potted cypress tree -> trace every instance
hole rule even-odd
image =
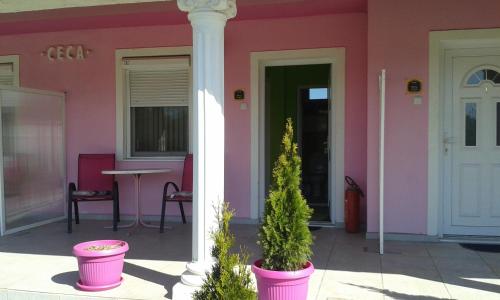
[[[311,248],[312,242],[312,236],[309,230],[308,225],[312,212],[303,196],[300,188],[301,176],[301,160],[297,152],[297,144],[293,142],[293,128],[291,119],[287,119],[285,131],[282,141],[281,152],[274,166],[270,193],[266,200],[263,221],[260,230],[258,243],[262,249],[263,258],[252,265],[252,270],[256,276],[259,300],[291,300],[307,299],[309,277],[314,272],[314,266],[309,260],[312,254]]]
[[[201,289],[194,293],[193,298],[195,300],[256,300],[256,295],[252,283],[250,270],[245,266],[248,259],[248,254],[230,253],[230,249],[234,246],[234,238],[229,229],[229,222],[233,215],[233,211],[229,209],[226,202],[217,213],[218,227],[216,231],[211,235],[214,240],[214,245],[211,251],[215,261],[212,267],[211,272],[207,274]]]

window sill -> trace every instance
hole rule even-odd
[[[184,161],[185,157],[183,156],[173,156],[171,157],[155,157],[147,158],[149,157],[131,158],[125,158],[117,159],[118,162],[143,162],[141,163],[148,162],[180,162]]]

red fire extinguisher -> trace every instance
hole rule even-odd
[[[360,198],[364,196],[363,192],[354,180],[350,177],[346,175],[345,180],[348,186],[345,192],[344,213],[345,228],[347,233],[355,233],[359,232],[360,226]]]

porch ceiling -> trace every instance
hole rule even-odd
[[[187,23],[186,15],[177,8],[177,0],[54,0],[0,0],[0,35],[36,32],[121,27],[180,24]],[[330,14],[351,13],[365,13],[367,9],[367,0],[237,0],[238,11],[237,20],[295,17]]]

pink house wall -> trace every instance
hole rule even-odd
[[[178,46],[191,45],[191,27],[187,24],[179,25],[67,31],[0,36],[0,55],[20,54],[20,80],[23,87],[64,91],[68,92],[66,109],[67,127],[67,169],[69,181],[76,181],[78,153],[115,152],[115,49]],[[243,218],[250,217],[250,110],[239,110],[239,102],[232,101],[232,91],[242,87],[247,93],[247,102],[250,97],[250,52],[276,50],[328,47],[346,47],[346,117],[345,172],[357,179],[364,188],[366,181],[366,43],[367,14],[340,14],[293,18],[240,21],[229,22],[226,31],[226,83],[226,103],[225,107],[226,127],[226,186],[225,197],[237,211],[237,216]],[[175,170],[171,175],[145,175],[142,182],[143,210],[145,214],[159,214],[162,186],[166,180],[180,180],[182,162],[128,162],[119,162],[118,167],[169,167]],[[83,44],[93,51],[86,61],[50,62],[39,54],[49,46],[60,44]],[[119,178],[123,214],[134,213],[132,177]],[[82,204],[81,212],[94,213],[110,213],[110,204]],[[167,207],[168,214],[178,214],[178,208],[174,205]]]
[[[368,152],[367,156],[368,232],[378,232],[378,187],[379,183],[378,170],[379,105],[378,92],[378,73],[383,68],[387,69],[386,144],[385,228],[387,232],[423,234],[427,234],[427,191],[428,85],[428,32],[435,30],[500,27],[500,2],[485,0],[470,1],[466,0],[422,0],[418,1],[381,0],[368,2]],[[413,105],[411,97],[405,95],[405,79],[418,78],[423,79],[423,105]]]

